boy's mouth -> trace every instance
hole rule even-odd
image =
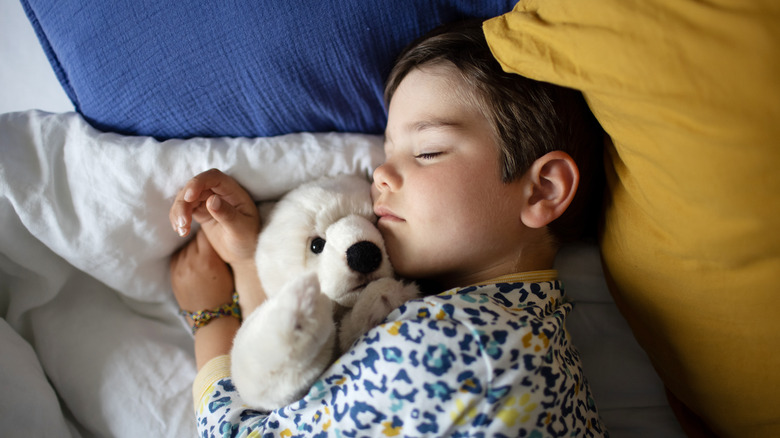
[[[375,206],[374,211],[375,215],[378,216],[380,221],[391,222],[399,222],[404,221],[404,219],[396,215],[393,211],[386,207],[382,205],[377,205],[379,206]]]

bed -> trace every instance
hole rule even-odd
[[[376,82],[393,59],[389,56],[417,34],[440,22],[465,16],[495,16],[510,10],[514,2],[496,2],[478,7],[455,1],[421,7],[409,2],[391,7],[352,2],[352,8],[323,5],[321,10],[309,10],[310,18],[333,24],[341,19],[372,34],[381,48],[367,53],[338,49],[340,64],[380,62],[362,78],[352,77],[347,85],[332,82],[339,72],[322,66],[335,62],[319,52],[287,45],[290,58],[325,57],[315,65],[261,65],[264,53],[283,50],[271,45],[258,52],[250,43],[231,40],[240,29],[241,37],[266,38],[303,25],[283,2],[269,2],[271,11],[240,20],[241,8],[258,9],[246,3],[233,8],[202,3],[186,10],[170,2],[156,2],[139,11],[101,9],[98,2],[27,1],[2,4],[2,58],[20,61],[0,63],[2,78],[0,128],[0,313],[0,368],[5,395],[0,400],[0,429],[10,436],[75,436],[180,437],[196,435],[190,389],[195,372],[191,336],[177,314],[167,274],[168,257],[183,243],[168,224],[167,211],[176,191],[190,176],[214,166],[236,177],[257,201],[275,198],[304,181],[321,175],[345,172],[368,175],[382,159],[381,127],[384,115]],[[563,248],[555,264],[576,307],[567,327],[580,352],[601,413],[613,437],[667,437],[684,436],[667,402],[664,387],[608,292],[596,243],[583,242]],[[123,30],[128,38],[150,37],[145,56],[191,63],[186,85],[181,82],[182,72],[161,67],[153,72],[133,70],[133,56],[122,63],[102,50]],[[364,19],[381,14],[386,22],[404,21],[404,32],[374,33]],[[92,22],[94,33],[82,36],[87,49],[67,37],[66,20],[74,20],[73,28]],[[207,39],[195,34],[175,38],[187,22],[208,25]],[[148,83],[155,78],[167,88],[142,95],[126,83]],[[231,50],[248,50],[258,58],[226,66]],[[120,23],[138,17],[154,22],[141,30]],[[322,94],[335,87],[342,100]],[[310,42],[323,36],[315,33],[303,35]],[[220,69],[206,69],[210,61],[220,64]],[[228,85],[219,75],[240,81]],[[318,105],[298,105],[307,98]],[[164,101],[172,95],[181,97],[174,102]],[[263,85],[245,90],[246,83]],[[126,49],[129,42],[113,40]],[[321,82],[305,76],[314,72]],[[172,14],[186,14],[176,22]]]

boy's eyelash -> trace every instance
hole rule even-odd
[[[415,155],[415,158],[420,159],[431,159],[441,154],[441,152],[432,152],[428,153],[423,153]]]

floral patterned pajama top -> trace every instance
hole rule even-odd
[[[324,373],[302,400],[271,412],[254,411],[244,406],[230,378],[229,356],[216,357],[200,370],[193,387],[199,434],[205,437],[296,437],[431,436],[480,437],[607,436],[582,370],[578,353],[570,341],[563,322],[573,306],[566,301],[556,271],[535,271],[498,278],[489,283],[457,289],[411,301],[392,312],[384,323],[370,331]]]

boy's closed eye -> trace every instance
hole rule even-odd
[[[428,159],[432,159],[442,154],[442,152],[424,152],[426,153],[422,153],[415,155],[415,158],[420,159],[426,160]]]

